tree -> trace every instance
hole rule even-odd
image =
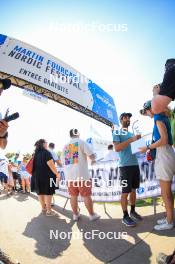
[[[33,156],[29,153],[27,153],[23,155],[27,160],[30,160],[32,157]]]
[[[5,156],[9,159],[10,159],[14,156],[15,156],[16,153],[9,153],[11,152],[7,153],[6,154]]]

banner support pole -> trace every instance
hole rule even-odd
[[[67,198],[63,208],[64,211],[68,202],[69,198]]]
[[[153,201],[154,211],[154,215],[156,215],[156,206],[157,198],[155,197],[153,197]]]
[[[55,199],[53,194],[52,199],[51,206],[54,206],[55,204]]]
[[[107,215],[106,205],[105,201],[103,204],[104,208],[104,211]]]

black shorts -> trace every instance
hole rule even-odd
[[[12,172],[13,179],[16,180],[19,178],[19,174],[16,172]]]
[[[137,165],[133,166],[130,166],[120,167],[120,177],[122,189],[122,193],[129,193],[133,190],[131,189],[135,189],[139,188],[140,184],[140,173],[139,166]]]
[[[5,173],[0,172],[0,182],[3,183],[7,183],[8,182],[8,178],[7,175],[3,174]]]
[[[159,94],[162,95],[167,96],[173,100],[175,99],[175,66],[173,67],[165,73],[162,84],[160,86],[160,90]]]

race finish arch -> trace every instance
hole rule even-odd
[[[13,85],[39,93],[55,101],[82,113],[99,121],[107,125],[112,126],[112,124],[118,124],[118,118],[114,101],[112,97],[97,85],[80,73],[60,60],[39,49],[18,40],[0,34],[0,77],[5,78],[7,77],[11,79]]]

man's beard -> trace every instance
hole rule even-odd
[[[124,123],[123,126],[124,128],[128,128],[130,126],[130,122],[128,121]]]

